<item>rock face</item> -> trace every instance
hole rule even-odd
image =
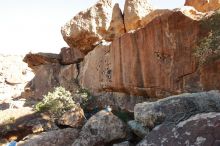
[[[202,39],[206,34],[206,30],[201,27],[201,21],[191,19],[185,15],[180,11],[167,11],[157,17],[151,21],[144,27],[132,33],[128,33],[117,39],[112,42],[111,45],[99,45],[92,51],[85,56],[79,76],[81,85],[85,88],[89,89],[93,92],[107,91],[122,92],[133,95],[140,95],[160,98],[185,92],[198,92],[203,90],[220,89],[219,84],[215,82],[220,80],[219,75],[219,61],[217,60],[207,65],[204,65],[198,68],[198,61],[194,54],[195,47],[200,39]]]
[[[110,142],[113,140],[115,140],[125,138],[126,134],[126,129],[124,123],[117,117],[110,112],[106,112],[105,110],[102,110],[90,118],[87,122],[83,127],[80,133],[79,139],[78,137],[72,145],[73,146],[79,146],[83,145],[84,146],[90,146],[101,145],[105,143]]]
[[[85,120],[84,112],[82,108],[78,107],[76,107],[72,109],[63,114],[61,118],[59,118],[58,123],[58,124],[63,125],[67,125],[73,127],[73,128],[82,126],[83,125],[83,121]]]
[[[77,63],[83,60],[84,54],[82,53],[77,49],[70,48],[64,47],[61,49],[60,56],[61,60],[61,64],[65,65],[69,65],[72,64]]]
[[[143,23],[143,19],[153,10],[152,6],[149,4],[149,0],[127,0],[125,1],[124,12],[124,21],[125,27],[127,32],[131,30],[135,30],[140,27],[144,26],[147,23]]]
[[[105,36],[105,40],[110,41],[111,41],[115,38],[117,38],[121,36],[121,35],[125,33],[125,28],[124,24],[123,15],[119,6],[119,4],[115,4],[113,8],[112,19],[110,23],[110,27],[108,29],[108,33],[106,37]]]
[[[35,99],[42,99],[43,97],[43,95],[45,95],[49,92],[51,92],[54,88],[55,87],[61,86],[65,88],[67,90],[71,92],[73,92],[78,89],[78,85],[75,82],[76,79],[78,75],[78,71],[76,65],[77,64],[74,64],[63,66],[59,64],[49,64],[45,65],[35,66],[35,77],[26,85],[25,89],[29,96]]]
[[[39,135],[34,135],[27,139],[27,140],[19,142],[17,145],[20,146],[59,146],[63,145],[67,146],[71,146],[71,145],[78,136],[79,131],[76,129],[68,128],[66,129],[65,129],[53,131],[42,133]]]
[[[185,5],[186,6],[192,6],[199,11],[204,12],[212,11],[216,10],[220,8],[220,1],[218,0],[186,0]]]
[[[146,102],[138,104],[135,106],[134,111],[135,120],[139,122],[144,126],[146,126],[152,128],[159,124],[164,123],[171,123],[175,124],[190,117],[190,116],[194,115],[198,113],[209,112],[220,112],[220,95],[219,91],[212,91],[208,92],[203,92],[199,93],[185,94],[174,96],[168,97],[164,99],[156,101],[157,102]]]
[[[94,6],[86,10],[81,12],[75,16],[64,26],[62,28],[61,32],[63,36],[64,39],[71,48],[76,48],[80,50],[81,52],[86,53],[93,49],[93,45],[94,46],[108,33],[107,31],[110,25],[112,14],[113,5],[111,0],[99,0]]]
[[[186,146],[190,145],[205,146],[211,146],[209,145],[218,146],[220,143],[220,134],[219,136],[220,126],[219,124],[220,120],[220,114],[218,113],[206,113],[204,114],[200,114],[193,116],[187,120],[179,123],[179,124],[175,126],[173,125],[168,126],[168,125],[163,124],[157,127],[150,132],[150,134],[145,137],[145,139],[140,142],[137,146],[148,146],[150,145],[157,146],[161,145],[166,146],[186,145]]]

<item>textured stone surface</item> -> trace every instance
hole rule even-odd
[[[83,60],[84,54],[82,53],[77,49],[70,48],[64,47],[61,49],[60,56],[61,60],[61,64],[66,65],[77,63]]]
[[[26,55],[23,60],[26,64],[27,63],[30,68],[34,68],[36,66],[48,64],[51,64],[55,63],[55,64],[59,63],[59,61],[60,59],[58,54],[46,53],[38,53],[34,54],[30,53]]]
[[[76,48],[80,50],[81,52],[86,53],[93,49],[94,45],[95,45],[108,33],[107,31],[110,25],[112,14],[113,4],[111,0],[99,0],[95,5],[85,11],[83,11],[79,13],[75,16],[68,22],[67,22],[65,26],[63,26],[61,32],[63,36],[64,39],[71,48]]]
[[[27,139],[27,140],[19,142],[17,145],[20,146],[59,146],[63,145],[67,146],[71,146],[71,145],[78,136],[79,131],[77,129],[67,128],[68,129],[57,130],[55,131],[45,132],[38,135],[34,135]]]
[[[220,8],[220,1],[218,0],[186,0],[185,5],[186,6],[191,6],[195,7],[195,9],[199,10],[197,11],[206,12],[216,10]]]
[[[78,72],[77,68],[75,64],[62,66],[59,64],[49,64],[45,65],[35,66],[35,77],[29,82],[25,88],[27,93],[28,92],[29,92],[29,96],[36,99],[42,99],[43,97],[43,95],[45,95],[49,92],[51,92],[54,88],[55,87],[61,86],[65,88],[67,90],[71,92],[75,92],[73,91],[77,90],[78,86],[75,82],[77,75],[78,77]]]
[[[73,127],[73,128],[82,126],[83,125],[83,121],[85,120],[84,112],[82,108],[79,106],[77,106],[72,109],[68,111],[61,116],[61,118],[59,118],[58,123],[58,124],[63,125],[65,125]]]
[[[107,105],[111,106],[112,109],[116,111],[120,109],[121,110],[129,112],[134,112],[134,107],[137,103],[141,103],[150,100],[147,98],[145,98],[141,96],[136,96],[128,95],[124,93],[112,92],[102,92],[97,95],[94,96],[89,102],[87,108],[90,109],[94,109],[95,107],[99,107],[97,108],[102,109],[106,107]]]
[[[155,102],[146,102],[138,104],[135,105],[134,112],[135,120],[139,122],[143,125],[151,128],[155,126],[164,122],[167,123],[171,123],[175,124],[190,117],[192,115],[194,115],[198,113],[209,112],[220,112],[220,95],[219,91],[208,91],[210,92],[193,93],[183,94],[175,96],[168,97],[164,99],[159,100]]]
[[[124,12],[124,22],[126,30],[126,32],[130,31],[131,30],[136,30],[136,29],[141,27],[145,25],[146,23],[145,24],[143,20],[152,10],[153,12],[153,9],[149,2],[149,0],[127,0],[125,1]]]
[[[144,27],[132,33],[128,33],[115,40],[109,45],[99,45],[84,58],[84,61],[81,66],[79,78],[82,86],[91,90],[91,92],[109,91],[118,92],[122,92],[133,95],[137,95],[148,96],[153,98],[158,97],[160,98],[169,96],[175,94],[179,94],[185,92],[198,92],[203,90],[220,89],[216,81],[220,81],[219,72],[219,61],[211,62],[209,65],[205,65],[198,68],[198,61],[194,54],[195,48],[199,40],[205,36],[207,31],[201,28],[200,21],[192,19],[179,10],[165,12],[151,21]]]
[[[181,122],[177,125],[169,125],[169,126],[165,124],[160,125],[152,130],[149,135],[145,137],[145,139],[140,142],[137,146],[161,146],[159,145],[168,146],[184,145],[189,146],[193,145],[196,146],[218,146],[220,143],[220,133],[219,135],[220,127],[220,114],[218,113],[205,113],[203,114],[198,114],[194,116],[193,116],[187,120]]]
[[[129,120],[128,125],[135,134],[141,138],[144,138],[148,133],[149,135],[149,131],[151,131],[147,128],[142,126],[142,124],[134,120],[131,121],[130,122]]]
[[[115,38],[117,38],[124,34],[125,32],[124,20],[123,15],[119,6],[119,4],[115,4],[113,8],[112,17],[112,19],[110,23],[110,27],[108,29],[108,33],[106,37],[105,36],[105,40],[111,41]]]
[[[79,139],[78,137],[72,145],[73,146],[79,146],[83,145],[84,146],[90,146],[101,145],[105,143],[110,142],[113,140],[115,140],[125,138],[126,134],[126,129],[124,123],[117,117],[110,112],[106,112],[105,110],[102,110],[90,118],[87,122],[83,127],[80,133]]]

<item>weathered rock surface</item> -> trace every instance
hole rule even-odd
[[[68,111],[61,116],[61,118],[59,118],[58,123],[58,124],[63,125],[72,126],[70,127],[76,128],[82,126],[85,119],[84,113],[83,109],[79,106],[77,106],[72,109]]]
[[[144,137],[146,138],[140,142],[137,146],[161,146],[159,145],[168,146],[184,145],[189,146],[190,145],[201,146],[218,146],[220,143],[220,133],[219,135],[220,127],[220,114],[218,113],[207,113],[203,114],[198,114],[194,116],[193,116],[187,120],[181,122],[177,125],[171,125],[163,124],[156,127],[150,132],[148,136]]]
[[[195,47],[202,38],[207,34],[207,30],[200,26],[202,21],[195,20],[187,16],[180,11],[179,10],[165,12],[149,22],[146,26],[132,33],[128,33],[115,40],[109,45],[100,45],[86,55],[80,71],[80,84],[85,88],[90,89],[93,93],[104,91],[122,92],[133,95],[137,95],[148,96],[153,98],[157,97],[161,98],[176,94],[187,92],[196,92],[213,89],[220,89],[219,84],[215,82],[220,80],[219,73],[219,61],[212,62],[208,65],[205,65],[198,68],[198,59],[194,56]]]
[[[72,145],[73,146],[82,146],[80,145],[87,146],[92,146],[106,144],[104,143],[110,142],[113,140],[122,139],[126,137],[126,129],[124,123],[117,117],[110,112],[106,112],[105,110],[102,110],[90,118],[87,122],[83,127],[79,135],[81,135],[75,141]]]
[[[60,54],[61,64],[65,65],[69,65],[72,64],[77,63],[83,60],[84,54],[79,51],[78,49],[63,47],[61,50]]]
[[[108,29],[108,33],[106,37],[105,36],[105,40],[110,41],[111,41],[115,38],[117,38],[124,34],[125,32],[125,28],[123,15],[119,6],[120,5],[116,3],[113,8],[112,17],[112,19],[110,23],[110,27]]]
[[[34,69],[35,73],[35,77],[29,82],[25,88],[26,91],[24,92],[28,92],[29,97],[31,97],[35,99],[42,99],[43,97],[43,95],[45,95],[49,92],[51,92],[54,88],[55,87],[61,86],[65,88],[67,90],[71,92],[72,92],[76,91],[79,87],[78,86],[75,82],[78,75],[78,72],[76,64],[67,65],[63,66],[59,64],[45,64],[47,65],[43,65],[35,66]]]
[[[126,30],[126,32],[129,32],[131,30],[136,30],[138,28],[142,27],[147,23],[144,23],[144,17],[146,17],[152,10],[153,12],[153,7],[150,5],[149,0],[127,0],[125,1],[124,12],[124,22]]]
[[[149,134],[150,129],[147,128],[142,126],[142,124],[134,120],[130,121],[128,121],[127,125],[128,123],[128,125],[135,134],[141,138],[143,138],[148,134]]]
[[[185,5],[186,6],[192,6],[199,11],[204,12],[212,11],[216,10],[220,8],[220,1],[218,0],[186,0]]]
[[[34,77],[34,75],[32,71],[27,65],[27,64],[22,61],[23,57],[24,56],[18,55],[0,55],[0,98],[0,103],[11,98],[19,97],[24,90],[24,88],[29,81]],[[1,110],[1,106],[0,104],[0,108]]]
[[[34,68],[36,66],[50,64],[55,64],[59,63],[60,58],[58,54],[46,53],[38,53],[34,54],[30,53],[26,55],[23,60],[26,64],[27,63],[30,68]]]
[[[69,128],[66,129],[58,130],[47,132],[42,133],[38,135],[34,135],[29,137],[28,139],[24,141],[21,141],[16,145],[21,146],[59,146],[63,145],[67,146],[71,146],[71,145],[78,136],[80,130]]]
[[[159,124],[164,123],[171,123],[176,124],[183,120],[184,120],[195,114],[199,113],[216,112],[220,112],[220,92],[218,91],[211,91],[209,92],[194,93],[190,94],[190,93],[174,96],[168,97],[164,99],[156,101],[157,102],[146,102],[138,104],[135,106],[134,111],[135,120],[140,122],[143,125],[152,128]]]
[[[108,33],[107,31],[110,25],[112,14],[113,4],[111,0],[99,0],[95,5],[85,11],[83,11],[78,14],[71,19],[66,25],[62,27],[61,33],[62,33],[64,39],[71,48],[76,48],[80,50],[81,52],[86,53],[93,49],[94,45],[95,45]]]

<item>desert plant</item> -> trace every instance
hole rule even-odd
[[[54,90],[54,92],[50,92],[46,95],[44,95],[44,97],[42,101],[38,103],[35,107],[36,110],[40,112],[44,111],[48,111],[53,116],[56,118],[57,118],[61,116],[67,111],[76,106],[76,105],[70,92],[65,90],[65,88],[61,87],[56,87]]]
[[[88,90],[86,89],[81,88],[74,93],[73,94],[73,100],[77,102],[81,105],[81,107],[85,108],[88,102],[92,97],[92,96]]]
[[[199,42],[197,47],[196,45],[195,53],[194,53],[196,57],[198,57],[200,65],[207,63],[211,61],[215,61],[215,60],[220,58],[220,10],[219,10],[215,12],[215,14],[208,18],[206,18],[201,22],[202,29],[209,30],[209,34],[201,40]]]

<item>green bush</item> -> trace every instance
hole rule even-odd
[[[48,111],[53,116],[56,118],[60,117],[63,114],[67,111],[76,106],[75,102],[73,101],[73,97],[72,97],[70,92],[65,90],[65,88],[61,87],[56,87],[53,93],[50,92],[46,95],[44,97],[42,101],[38,103],[35,107],[36,110],[40,112],[44,111]]]
[[[199,61],[200,65],[213,61],[220,58],[220,10],[219,10],[215,12],[215,14],[208,18],[206,18],[202,21],[201,25],[203,30],[209,30],[209,35],[201,40],[200,41],[198,44],[199,44],[196,48],[195,52],[195,56],[199,58]]]

